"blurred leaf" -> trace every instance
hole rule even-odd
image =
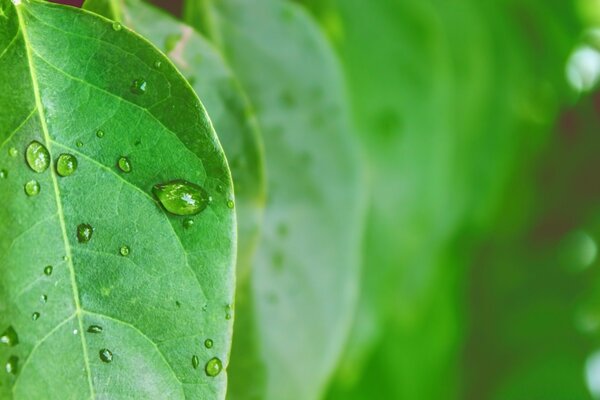
[[[230,394],[232,398],[292,399],[314,399],[319,397],[340,356],[354,309],[358,280],[360,249],[362,192],[359,164],[338,65],[323,35],[305,12],[289,2],[269,0],[258,2],[228,0],[205,4],[191,1],[187,18],[219,44],[254,105],[264,134],[269,193],[263,238],[254,266],[251,298],[254,303],[254,319],[259,327],[258,346],[260,357],[252,363],[243,350],[232,354]],[[257,388],[251,374],[262,368],[266,374],[266,388]]]
[[[203,370],[210,359],[218,356],[226,367],[232,332],[232,321],[226,318],[226,309],[234,298],[235,215],[227,203],[233,199],[231,178],[223,152],[200,101],[170,61],[146,41],[120,25],[80,10],[32,0],[15,5],[7,0],[0,0],[0,74],[0,140],[1,146],[0,217],[0,361],[4,369],[0,379],[0,398],[20,399],[109,398],[224,398],[227,380],[226,372],[210,378]],[[151,195],[153,185],[180,178],[201,186],[213,200],[199,215],[188,217],[168,215]],[[26,166],[24,153],[34,139],[47,149],[34,172]],[[75,172],[68,177],[60,167],[60,154],[69,154],[78,160]],[[35,180],[39,185],[39,194],[26,197],[23,184]],[[209,350],[200,345],[208,337],[215,345]],[[185,218],[192,218],[194,226],[184,229]],[[193,367],[196,355],[198,370]]]

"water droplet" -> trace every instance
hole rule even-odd
[[[9,156],[13,157],[17,157],[18,153],[18,151],[15,147],[11,147],[8,151]]]
[[[217,376],[221,371],[222,369],[222,363],[220,359],[215,357],[208,361],[205,367],[205,371],[208,376],[213,377]]]
[[[75,156],[68,154],[61,154],[58,159],[56,163],[56,168],[57,172],[60,176],[65,177],[72,175],[76,170],[78,166],[78,162]]]
[[[153,65],[154,65],[155,69],[156,67],[157,69],[161,67],[162,63],[160,60],[156,60]]]
[[[209,349],[213,347],[213,340],[210,339],[206,339],[204,343],[205,347]]]
[[[194,369],[197,369],[199,365],[199,359],[195,354],[192,358],[192,364]]]
[[[81,243],[87,243],[91,240],[94,230],[92,226],[88,224],[80,224],[77,228],[77,238],[80,244]]]
[[[223,185],[219,184],[216,188],[219,193],[224,193],[224,189],[225,190]]]
[[[190,218],[183,220],[183,227],[187,229],[191,228],[194,224],[194,220]]]
[[[87,330],[87,332],[97,334],[102,333],[103,329],[101,326],[95,325],[90,325]]]
[[[73,335],[78,335],[79,332],[78,329],[75,329],[72,331]]]
[[[100,359],[104,362],[107,363],[109,363],[113,361],[113,356],[112,352],[108,349],[101,349],[99,352]]]
[[[0,179],[4,179],[8,177],[8,171],[4,169],[3,169],[1,170],[0,171]]]
[[[120,31],[122,28],[122,24],[116,21],[112,23],[112,29],[115,31]]]
[[[175,303],[177,307],[181,307],[181,305],[180,301],[175,301]]]
[[[44,294],[40,296],[40,300],[43,304],[47,303],[48,297],[46,294]]]
[[[130,89],[132,93],[137,95],[141,95],[145,93],[147,89],[147,83],[145,79],[139,78],[141,79],[135,79],[132,83]]]
[[[48,167],[50,163],[50,155],[47,149],[44,145],[37,141],[32,141],[28,146],[26,150],[26,160],[30,168],[34,171],[38,173],[44,172]]]
[[[234,201],[232,200],[228,200],[227,203],[227,207],[231,209],[233,209],[235,205]]]
[[[118,168],[122,171],[122,172],[127,173],[131,172],[132,168],[131,164],[128,158],[124,157],[120,157],[117,163]]]
[[[128,246],[124,245],[120,247],[120,254],[124,257],[128,256],[130,253],[130,248]]]
[[[225,317],[227,319],[225,320],[230,320],[232,317],[231,313],[227,313]]]
[[[0,343],[5,344],[6,344],[11,347],[16,345],[20,342],[19,341],[17,333],[12,326],[9,326],[2,334],[0,337]]]
[[[40,313],[38,312],[34,312],[31,317],[33,321],[37,321],[35,320],[39,319],[40,315]]]
[[[103,138],[105,134],[104,131],[100,130],[99,129],[96,133],[97,138]]]
[[[38,182],[34,180],[30,180],[32,181],[27,182],[24,187],[25,191],[26,194],[31,197],[31,196],[35,196],[39,194],[40,190],[40,186]]]
[[[51,275],[53,271],[53,267],[49,265],[44,268],[44,274],[48,276],[50,276]]]
[[[65,261],[65,262],[69,260],[69,257],[65,255],[64,257],[63,255],[63,261]]]
[[[79,141],[76,142],[76,146],[79,148],[83,147],[84,145],[84,143],[83,142],[79,140]]]
[[[164,208],[169,212],[176,215],[196,215],[205,209],[209,202],[207,192],[199,186],[183,180],[176,180],[165,183],[155,185],[152,190],[154,194],[158,199]]]
[[[7,362],[5,367],[8,374],[12,375],[16,375],[18,372],[18,367],[19,361],[18,357],[14,356],[10,356]]]

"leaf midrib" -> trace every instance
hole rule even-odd
[[[92,381],[91,370],[89,363],[89,357],[85,339],[85,334],[82,315],[82,309],[79,298],[79,291],[76,281],[70,242],[68,238],[64,213],[57,177],[52,167],[49,168],[53,185],[57,209],[58,218],[61,228],[69,272],[76,315],[78,322],[84,361],[91,399],[95,399],[95,393]],[[27,61],[33,88],[35,102],[39,117],[45,144],[51,155],[52,143],[46,122],[46,118],[40,96],[39,88],[35,69],[33,63],[33,58],[31,52],[31,44],[28,36],[26,24],[23,19],[22,12],[23,4],[13,6],[15,7],[27,57]],[[17,385],[12,385],[13,390]]]

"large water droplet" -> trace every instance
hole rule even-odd
[[[50,155],[47,149],[44,145],[37,141],[32,141],[28,146],[26,150],[26,160],[30,168],[36,172],[41,173],[45,171],[48,167],[50,163]]]
[[[39,320],[40,314],[39,312],[34,312],[33,314],[32,312],[32,317],[31,317],[33,321],[36,321],[38,318]]]
[[[77,228],[77,238],[80,244],[81,243],[87,243],[91,240],[94,230],[92,226],[88,224],[80,224]]]
[[[139,79],[135,79],[132,83],[130,89],[132,93],[137,95],[141,95],[145,93],[147,89],[147,82],[145,79],[141,78]]]
[[[15,356],[11,356],[7,361],[6,365],[5,367],[8,374],[12,375],[16,375],[18,372],[18,370],[19,358]]]
[[[123,172],[127,173],[131,172],[132,168],[131,163],[128,158],[124,157],[120,157],[117,163],[118,168]]]
[[[95,325],[90,325],[87,330],[87,332],[97,334],[102,333],[103,329],[101,326]]]
[[[158,199],[164,208],[169,212],[176,215],[194,215],[199,213],[205,209],[209,203],[209,197],[206,191],[199,186],[183,180],[176,180],[165,183],[155,185],[152,190],[154,194]]]
[[[56,168],[57,172],[60,176],[65,177],[72,175],[76,170],[78,166],[78,162],[75,156],[68,154],[61,154],[58,159],[56,163]]]
[[[194,369],[197,369],[199,365],[200,361],[199,363],[199,359],[195,354],[192,358],[192,365]]]
[[[222,363],[220,359],[215,357],[208,361],[205,367],[205,371],[208,376],[213,377],[217,376],[222,370]]]
[[[113,356],[112,352],[108,349],[104,348],[106,349],[102,349],[99,351],[99,355],[101,360],[106,363],[109,363],[113,361]]]
[[[26,194],[31,197],[31,196],[35,196],[39,194],[40,190],[40,184],[35,180],[31,180],[25,184],[24,189]]]
[[[124,257],[128,256],[130,253],[130,248],[128,246],[124,245],[120,247],[120,254]]]
[[[206,339],[204,343],[205,347],[209,349],[213,347],[213,340],[211,339]]]
[[[50,276],[51,275],[53,271],[53,267],[49,265],[44,268],[44,274],[48,276]]]
[[[19,341],[17,333],[12,326],[9,326],[2,334],[0,337],[0,343],[5,344],[11,347],[16,345],[20,342]]]

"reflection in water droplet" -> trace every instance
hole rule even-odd
[[[115,31],[120,31],[122,28],[122,24],[118,22],[116,22],[116,21],[112,23],[112,29]]]
[[[169,212],[176,215],[194,215],[199,213],[205,209],[209,203],[209,197],[206,191],[199,186],[183,180],[176,180],[165,183],[155,185],[152,190],[154,194],[158,199],[164,208]]]
[[[38,318],[39,320],[40,314],[39,312],[35,312],[31,315],[33,316],[31,317],[33,321],[36,321]]]
[[[77,228],[77,238],[80,244],[81,243],[87,243],[91,240],[94,230],[92,226],[88,224],[80,224]]]
[[[107,349],[103,349],[99,351],[99,355],[101,360],[106,363],[109,363],[113,361],[113,355],[111,351]]]
[[[125,257],[129,255],[130,253],[130,248],[128,246],[124,245],[120,247],[120,254]]]
[[[50,163],[50,155],[47,149],[44,145],[37,141],[32,141],[28,146],[26,150],[26,159],[27,163],[32,170],[38,173],[44,172],[48,167]]]
[[[1,344],[5,344],[12,347],[16,345],[20,342],[19,341],[17,333],[12,326],[9,326],[2,334],[0,337],[0,342]]]
[[[49,265],[44,268],[44,274],[48,276],[50,276],[51,275],[53,271],[53,267]]]
[[[205,347],[209,349],[213,347],[213,341],[210,339],[206,339],[204,343]]]
[[[147,83],[145,79],[141,78],[139,79],[135,79],[132,83],[130,89],[132,93],[137,95],[141,95],[145,93],[147,89]]]
[[[222,363],[220,359],[215,357],[208,361],[205,368],[205,371],[208,376],[213,377],[217,376],[221,371],[222,369]]]
[[[97,334],[102,333],[103,329],[101,326],[95,325],[90,325],[87,330],[87,332]]]
[[[192,358],[192,364],[194,369],[197,369],[199,365],[199,359],[195,354]]]
[[[26,195],[29,196],[35,196],[39,194],[40,190],[40,185],[36,180],[32,180],[28,182],[27,182],[24,187]]]
[[[190,218],[183,220],[183,227],[187,229],[191,228],[194,224],[194,220]]]
[[[100,130],[99,129],[96,133],[97,138],[103,138],[105,134],[104,131]]]
[[[12,375],[16,375],[18,372],[18,367],[19,361],[18,357],[14,356],[10,356],[7,362],[5,367],[8,374]]]
[[[65,177],[72,175],[76,170],[78,166],[78,162],[74,155],[68,154],[61,154],[58,159],[56,163],[56,168],[57,172],[60,176]]]
[[[11,147],[8,151],[8,154],[12,157],[16,157],[18,155],[18,151],[15,147]]]
[[[132,168],[131,164],[128,158],[124,157],[120,157],[117,163],[118,168],[123,172],[127,173],[131,172]]]

